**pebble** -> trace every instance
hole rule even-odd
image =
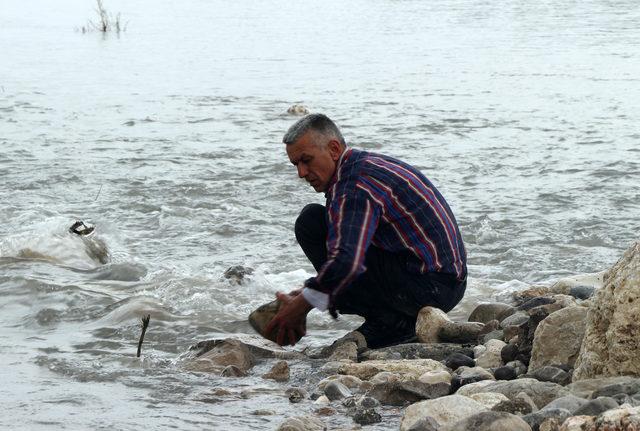
[[[325,405],[330,404],[330,402],[329,398],[325,395],[320,395],[314,402],[314,404],[319,405]]]
[[[293,388],[288,388],[285,392],[285,394],[288,398],[291,403],[298,403],[305,399],[307,395],[307,393],[303,388],[295,387],[291,387]]]
[[[452,378],[450,373],[444,370],[439,370],[435,371],[430,371],[425,373],[420,376],[418,380],[421,382],[429,384],[446,383],[450,383]],[[475,363],[472,359],[472,363],[475,364]]]
[[[353,416],[353,420],[357,423],[361,425],[368,425],[381,422],[382,419],[380,414],[373,408],[357,407],[354,415]]]
[[[331,407],[327,406],[325,406],[319,408],[315,410],[315,414],[321,416],[330,416],[335,414],[336,410]]]
[[[352,395],[351,391],[343,384],[336,381],[328,382],[324,388],[325,396],[331,401],[335,400],[339,400],[343,398],[348,397]]]
[[[288,363],[285,361],[277,361],[269,371],[262,376],[263,378],[277,381],[281,382],[288,381],[290,377],[290,371]]]
[[[229,365],[223,369],[220,375],[223,377],[243,377],[247,376],[247,373],[235,365]]]

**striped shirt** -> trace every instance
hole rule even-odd
[[[420,171],[401,161],[382,155],[348,148],[342,155],[326,193],[329,220],[327,241],[328,259],[317,275],[307,280],[304,287],[328,295],[328,306],[332,305],[337,294],[351,284],[365,269],[365,253],[370,245],[395,253],[404,253],[409,256],[407,266],[408,271],[415,273],[440,272],[455,275],[458,280],[466,278],[466,254],[461,235],[454,216],[446,201],[434,186]]]

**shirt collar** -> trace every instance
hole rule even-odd
[[[346,147],[342,153],[336,165],[335,171],[327,187],[327,191],[325,193],[325,198],[330,198],[332,188],[336,184],[340,177],[340,170],[344,162],[349,159],[354,149]]]

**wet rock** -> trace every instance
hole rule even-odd
[[[478,413],[448,426],[443,427],[440,431],[456,431],[463,430],[486,431],[531,431],[531,428],[524,420],[517,416],[504,412],[489,411]]]
[[[361,361],[368,360],[384,360],[397,358],[402,359],[432,359],[437,361],[441,361],[456,353],[468,356],[472,356],[473,352],[471,348],[461,344],[451,343],[432,343],[428,344],[420,343],[408,343],[389,347],[369,350],[361,354],[359,358]]]
[[[315,410],[314,413],[319,416],[331,416],[335,414],[336,414],[336,410],[331,407],[327,406],[323,406]]]
[[[566,396],[556,399],[547,404],[544,408],[555,409],[565,409],[569,411],[573,415],[575,415],[576,410],[587,403],[588,401],[582,398],[571,395],[566,395]]]
[[[308,114],[310,113],[309,109],[305,106],[300,104],[295,104],[291,106],[287,109],[287,113],[293,115],[299,116],[303,116]]]
[[[531,377],[544,382],[552,382],[564,386],[571,382],[571,374],[565,371],[560,368],[552,366],[544,366],[537,369],[533,372],[528,374],[527,377]]]
[[[505,401],[509,401],[507,397],[499,393],[481,392],[476,394],[470,395],[470,398],[478,402],[483,405],[489,409],[492,409],[496,405],[500,403]]]
[[[367,395],[376,399],[381,403],[387,405],[401,406],[423,400],[441,397],[449,394],[451,385],[444,383],[428,384],[417,381],[407,381],[403,382],[398,382],[382,383],[374,385],[372,389],[367,392]]]
[[[307,397],[307,393],[305,389],[297,387],[291,387],[293,388],[288,388],[285,392],[285,394],[288,398],[291,403],[298,403],[302,401]]]
[[[380,414],[373,408],[357,407],[354,415],[353,416],[353,420],[357,423],[361,425],[368,425],[381,422],[382,419]]]
[[[255,410],[251,412],[252,415],[261,416],[271,416],[276,414],[275,411],[266,409],[258,409],[260,410]]]
[[[640,320],[638,316],[638,305],[640,301],[640,242],[636,242],[627,250],[619,261],[605,274],[603,286],[594,297],[587,318],[586,330],[583,343],[577,360],[573,377],[574,381],[597,377],[621,375],[640,375],[640,344],[637,337],[640,332]]]
[[[442,342],[465,343],[474,342],[477,338],[484,325],[477,322],[452,322],[443,311],[437,308],[428,306],[421,309],[418,315],[416,325],[416,333],[419,341],[423,343],[437,343]]]
[[[532,298],[528,300],[516,308],[521,311],[526,311],[539,306],[555,303],[555,299],[548,297],[542,296],[540,297]]]
[[[529,318],[528,314],[522,311],[519,311],[507,317],[500,322],[503,329],[509,326],[519,326],[524,323],[528,322]]]
[[[349,361],[357,361],[359,353],[360,354],[367,351],[366,341],[361,333],[357,331],[351,331],[342,337],[334,341],[330,346],[308,349],[306,352],[307,357],[314,359],[327,359],[331,362],[348,360]]]
[[[277,429],[277,431],[326,431],[327,429],[326,425],[319,419],[315,417],[310,415],[300,416],[286,419]]]
[[[527,301],[533,298],[549,295],[552,293],[551,289],[547,287],[543,286],[534,286],[530,288],[520,291],[514,292],[512,296],[513,299],[516,304],[521,305]]]
[[[597,416],[605,411],[618,408],[618,404],[613,398],[607,397],[600,397],[588,401],[577,409],[573,414],[578,416],[582,415],[593,416]]]
[[[400,431],[408,431],[412,426],[425,417],[432,417],[436,422],[442,426],[450,425],[475,414],[488,410],[486,407],[470,398],[458,395],[448,395],[440,398],[418,402],[407,407],[401,422]]]
[[[492,409],[493,411],[504,412],[520,416],[524,416],[531,413],[535,410],[528,402],[521,398],[514,398],[513,400],[509,400],[503,401],[493,406]]]
[[[336,381],[332,381],[327,384],[324,388],[324,392],[327,397],[330,401],[339,400],[352,395],[351,391],[347,387],[341,383]]]
[[[469,356],[458,353],[454,353],[446,358],[444,364],[449,368],[454,371],[463,366],[470,367],[475,367],[475,361]]]
[[[253,268],[247,267],[241,265],[237,265],[229,268],[224,272],[223,276],[227,279],[236,283],[237,284],[242,284],[243,280],[249,275],[253,274]]]
[[[357,390],[362,386],[363,382],[362,380],[356,377],[348,375],[332,375],[323,380],[318,383],[318,388],[323,391],[327,384],[333,381],[339,382],[351,390]]]
[[[485,343],[486,351],[476,358],[476,365],[481,367],[488,368],[493,368],[498,367],[502,365],[501,354],[502,349],[507,344],[500,340],[490,340]]]
[[[361,396],[356,402],[356,406],[360,406],[364,408],[374,408],[379,406],[380,402],[376,399],[372,397],[368,396]]]
[[[525,393],[532,399],[536,406],[544,406],[553,400],[562,396],[568,395],[569,391],[563,387],[554,383],[546,382],[540,382],[534,379],[528,378],[522,378],[510,381],[495,381],[480,387],[471,387],[464,392],[465,396],[480,392],[496,392],[501,393],[511,399],[521,392]],[[459,392],[464,389],[467,387],[462,387]],[[478,383],[473,384],[478,386]]]
[[[476,322],[487,323],[493,320],[497,320],[500,321],[512,314],[516,311],[515,307],[507,304],[493,302],[495,303],[484,303],[479,305],[473,310],[468,319],[469,322]]]
[[[358,363],[349,363],[340,365],[339,373],[355,376],[361,379],[366,380],[383,371],[393,372],[401,375],[403,378],[417,380],[423,374],[429,371],[446,370],[445,366],[439,362],[429,359],[417,359],[413,360],[393,360],[381,361],[375,360]]]
[[[215,348],[230,342],[243,344],[249,351],[254,359],[306,359],[305,355],[297,351],[285,349],[273,342],[256,335],[236,334],[233,338],[208,340],[202,341],[191,347],[190,350],[196,357],[202,355]]]
[[[532,431],[539,431],[541,423],[550,418],[555,418],[560,424],[572,415],[568,410],[562,409],[544,409],[523,416],[523,420],[525,420],[531,427]]]
[[[439,431],[439,425],[437,421],[433,418],[429,416],[425,416],[420,419],[407,429],[407,431]]]
[[[572,394],[582,398],[592,398],[592,394],[602,388],[603,390],[614,385],[631,385],[640,384],[640,379],[632,376],[616,376],[612,377],[608,377],[591,379],[586,379],[575,382],[575,381],[566,387]],[[599,395],[607,395],[603,392],[599,392]]]
[[[580,286],[574,286],[570,288],[568,294],[577,299],[585,300],[591,298],[595,292],[595,288],[592,286],[578,285]]]
[[[518,354],[518,346],[515,344],[507,344],[502,348],[501,353],[501,358],[502,362],[506,364],[507,363],[515,360]]]
[[[499,367],[494,370],[494,376],[496,380],[512,380],[516,378],[517,377],[516,370],[513,368],[509,366],[501,366],[503,367]]]
[[[270,369],[271,370],[262,376],[262,377],[266,379],[270,379],[281,382],[288,381],[290,377],[290,371],[288,363],[285,361],[279,361]]]
[[[232,339],[226,339],[210,345],[208,349],[204,348],[200,348],[200,352],[196,353],[196,357],[190,360],[186,363],[185,368],[190,371],[213,372],[219,373],[228,366],[232,365],[243,371],[247,371],[253,367],[255,361],[248,347],[240,341]],[[199,349],[200,343],[191,350]]]
[[[551,314],[540,323],[535,331],[529,368],[530,372],[547,365],[560,364],[568,364],[571,368],[575,363],[585,332],[585,324],[588,308],[577,306],[561,309]]]
[[[236,366],[234,365],[229,365],[223,369],[220,375],[223,377],[243,377],[247,376],[247,373]]]
[[[464,366],[457,369],[452,375],[451,388],[454,392],[462,386],[480,381],[487,380],[494,380],[494,376],[490,372],[485,369],[481,367],[468,367]]]

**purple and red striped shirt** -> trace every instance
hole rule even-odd
[[[387,156],[347,148],[340,158],[333,178],[326,192],[329,226],[327,241],[328,259],[317,275],[306,282],[304,286],[329,295],[329,305],[333,304],[335,296],[365,270],[365,254],[370,244],[393,253],[410,253],[407,270],[417,273],[438,272],[452,274],[459,280],[466,278],[466,252],[456,220],[446,201],[435,187],[420,171],[401,161]]]

